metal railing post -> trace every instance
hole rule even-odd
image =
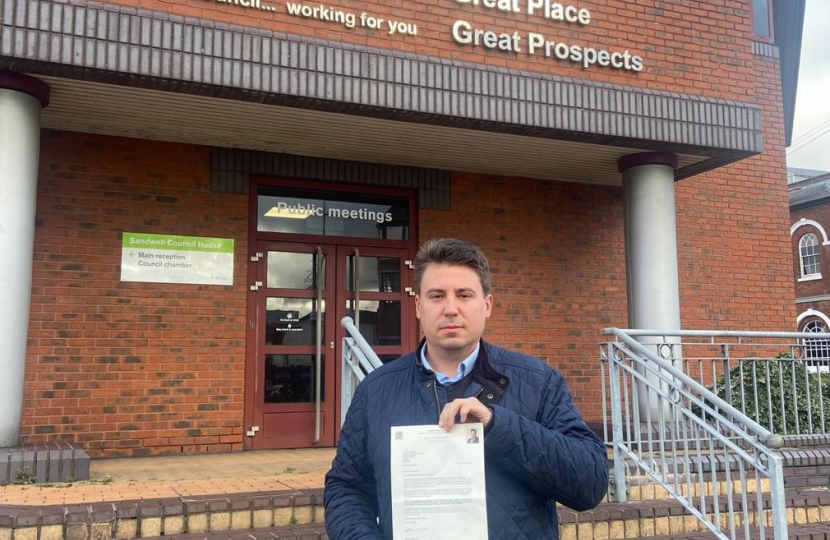
[[[784,484],[782,458],[777,454],[771,456],[769,463],[770,491],[773,525],[773,533],[775,540],[786,540],[788,536],[787,527],[787,511]]]
[[[353,362],[352,358],[353,354],[351,348],[354,341],[348,337],[344,337],[342,351],[341,388],[341,427],[345,421],[346,414],[352,400],[355,388],[354,380],[355,378],[353,374],[351,365]]]
[[[729,362],[730,349],[729,344],[723,344],[721,347],[721,352],[723,363],[725,394],[725,399],[728,403],[732,403],[732,391],[731,370]]]
[[[624,459],[624,452],[622,451],[623,437],[622,410],[621,412],[622,396],[620,390],[620,371],[618,363],[618,352],[615,342],[608,343],[609,371],[610,379],[609,383],[612,412],[612,428],[615,484],[612,495],[614,502],[627,502],[627,484]]]

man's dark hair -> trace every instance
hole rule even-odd
[[[430,239],[421,246],[416,256],[414,267],[415,293],[420,294],[421,283],[425,270],[432,264],[443,264],[461,266],[465,266],[475,271],[479,278],[485,295],[490,294],[491,286],[491,273],[488,259],[478,247],[468,242],[452,238]]]

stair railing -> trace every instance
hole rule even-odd
[[[356,327],[352,318],[347,316],[341,319],[341,325],[347,332],[347,336],[343,337],[342,356],[342,364],[341,415],[341,426],[344,420],[358,383],[362,381],[368,373],[381,366],[382,362]]]
[[[660,484],[664,490],[700,521],[702,527],[724,540],[759,538],[787,539],[787,524],[782,459],[773,449],[781,446],[782,438],[763,427],[657,354],[671,348],[670,344],[644,345],[634,337],[665,335],[664,331],[609,329],[602,332],[615,340],[601,345],[603,401],[608,397],[611,416],[614,477],[611,499],[624,503],[628,497],[627,472],[634,478],[643,475]]]

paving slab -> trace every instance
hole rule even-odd
[[[91,460],[89,481],[68,483],[64,482],[0,486],[0,506],[43,506],[189,497],[212,495],[318,489],[322,487],[325,474],[329,469],[336,449],[332,448],[259,451],[220,454],[182,455]]]

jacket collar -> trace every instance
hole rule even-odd
[[[509,378],[495,368],[489,360],[489,356],[488,351],[492,348],[481,338],[480,343],[479,353],[472,371],[473,380],[483,386],[485,391],[484,395],[491,395],[489,401],[497,400],[504,392],[509,385]],[[426,344],[425,339],[421,339],[412,359],[414,365],[419,377],[424,380],[435,378],[434,372],[426,368],[420,361],[422,351]]]

